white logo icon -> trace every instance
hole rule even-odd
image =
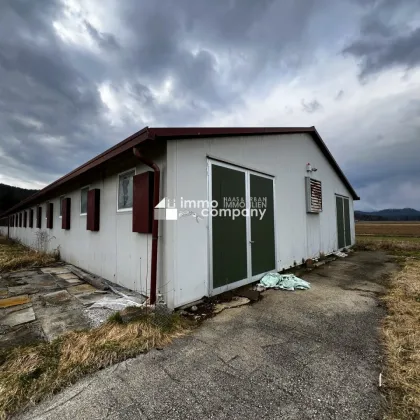
[[[160,220],[177,220],[178,218],[178,211],[176,207],[175,200],[171,200],[165,197],[155,206],[155,219]]]

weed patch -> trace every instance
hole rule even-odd
[[[0,240],[0,272],[11,271],[31,267],[38,267],[47,265],[55,262],[59,258],[59,254],[52,254],[44,252],[32,250],[16,242],[14,242],[4,239]]]
[[[409,419],[420,418],[420,260],[407,260],[405,267],[391,279],[389,293],[383,298],[388,310],[388,315],[383,323],[382,332],[385,346],[386,358],[385,386],[389,403],[389,419]]]
[[[97,329],[68,333],[50,343],[43,343],[35,346],[15,348],[2,358],[2,363],[0,367],[0,418],[6,417],[57,392],[66,386],[72,384],[85,375],[132,357],[156,347],[162,347],[170,343],[174,338],[185,334],[189,328],[188,322],[176,314],[166,317],[166,322],[164,328],[159,326],[153,312],[136,320],[125,324],[120,317],[114,317]]]

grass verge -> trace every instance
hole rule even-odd
[[[402,268],[390,279],[388,293],[383,297],[387,310],[387,315],[382,325],[382,335],[385,353],[384,388],[388,403],[388,409],[385,418],[389,420],[408,420],[420,418],[420,242],[394,238],[373,238],[357,237],[358,249],[369,250],[382,250],[397,256]]]
[[[420,238],[412,238],[390,237],[384,237],[362,236],[357,235],[357,244],[356,249],[363,250],[382,250],[390,252],[391,254],[407,256],[413,256],[420,255]]]
[[[384,383],[389,403],[389,412],[386,418],[391,419],[420,419],[420,261],[408,259],[403,269],[391,279],[389,292],[384,298],[388,312],[382,327],[382,333],[385,347],[386,363],[385,379]]]
[[[170,343],[173,338],[183,335],[188,331],[189,325],[185,320],[176,314],[170,316],[150,313],[141,316],[136,320],[126,323],[114,317],[101,327],[87,331],[71,332],[66,334],[50,343],[44,343],[34,346],[15,348],[0,359],[0,418],[6,418],[30,405],[38,402],[42,399],[55,393],[86,375],[149,350],[154,347],[162,347]]]
[[[44,266],[52,263],[57,260],[57,256],[50,254],[32,250],[18,243],[5,239],[7,238],[0,237],[0,273],[6,271],[11,271],[31,267],[35,267]]]

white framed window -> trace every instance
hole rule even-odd
[[[83,187],[80,191],[80,215],[87,215],[87,206],[88,196],[89,186],[85,186],[87,187]]]
[[[59,199],[59,218],[62,218],[62,204],[64,198],[65,198],[64,194],[63,196],[60,196]]]
[[[133,178],[135,174],[135,167],[118,175],[117,201],[117,211],[131,211],[133,206]]]

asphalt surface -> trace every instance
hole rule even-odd
[[[381,356],[378,335],[379,323],[385,312],[376,299],[383,289],[384,277],[397,267],[381,252],[361,252],[323,266],[302,277],[312,283],[310,291],[288,292],[275,290],[264,292],[262,300],[252,305],[226,310],[214,318],[207,321],[191,335],[177,340],[163,350],[155,350],[92,375],[36,407],[19,418],[25,419],[210,419],[381,419],[382,397],[378,388],[378,379],[381,367]]]

